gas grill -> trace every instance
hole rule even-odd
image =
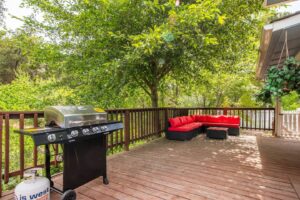
[[[72,190],[92,180],[101,176],[103,177],[103,183],[108,184],[106,165],[106,152],[107,142],[106,136],[114,131],[119,130],[123,128],[123,124],[118,121],[107,121],[107,113],[101,109],[90,106],[53,106],[45,108],[44,114],[46,125],[44,128],[37,128],[17,130],[16,132],[20,134],[31,136],[36,146],[45,145],[45,162],[46,176],[50,181],[51,189],[62,194],[62,200],[72,199],[76,199],[76,193]],[[54,187],[50,172],[50,150],[48,146],[52,144],[61,144],[63,151],[63,189],[61,190]]]

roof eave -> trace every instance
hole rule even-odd
[[[273,29],[273,27],[270,23],[269,25],[264,26],[261,37],[259,53],[259,60],[257,66],[256,73],[256,77],[259,79],[263,79],[264,77],[263,73],[262,72],[262,68],[266,65],[264,65],[265,63],[267,52],[271,41]]]

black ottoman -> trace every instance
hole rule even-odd
[[[208,128],[207,129],[207,136],[208,138],[219,139],[227,139],[228,137],[228,128],[216,127],[210,127]]]

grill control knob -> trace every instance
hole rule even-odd
[[[71,133],[72,138],[73,137],[77,137],[79,133],[78,130],[72,130]]]
[[[83,135],[89,135],[90,134],[90,130],[87,128],[86,128],[82,130]]]
[[[98,133],[99,131],[99,127],[93,127],[92,130],[94,133]]]
[[[56,139],[56,135],[54,134],[50,134],[50,136],[49,134],[47,138],[49,142],[54,142]]]
[[[105,131],[109,128],[106,126],[102,126],[101,129],[101,131]]]

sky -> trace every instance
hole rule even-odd
[[[5,0],[5,6],[7,9],[7,11],[5,17],[6,17],[5,20],[7,28],[11,29],[15,29],[21,26],[22,26],[23,23],[20,21],[11,17],[11,15],[14,16],[21,17],[30,15],[32,13],[31,9],[25,8],[21,8],[20,5],[22,1],[23,0]]]
[[[21,8],[20,5],[22,1],[23,0],[6,0],[6,1],[5,5],[8,10],[6,14],[6,18],[5,20],[7,28],[11,29],[15,29],[21,26],[22,26],[22,22],[18,20],[11,17],[12,16],[16,16],[20,18],[24,16],[27,16],[31,14],[32,12],[30,9],[26,8]],[[300,0],[299,0],[289,3],[287,8],[281,8],[280,7],[279,12],[285,12],[285,11],[289,12],[293,12],[300,11]]]

